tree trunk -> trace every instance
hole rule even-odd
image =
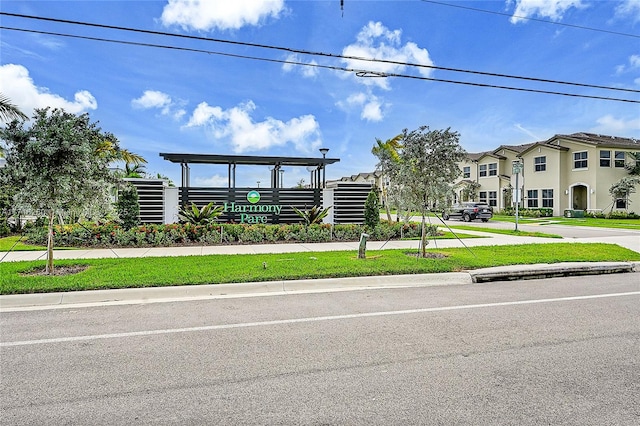
[[[387,217],[388,222],[391,223],[392,223],[392,218],[390,208],[387,201],[385,199],[385,206]]]
[[[53,228],[54,216],[54,212],[51,208],[49,211],[48,217],[49,221],[48,226],[47,251],[47,261],[45,269],[45,274],[53,274],[54,265],[53,264]]]
[[[424,258],[426,257],[426,245],[427,241],[426,236],[426,218],[425,220],[426,213],[424,209],[423,208],[422,215],[422,219],[421,240],[421,257]]]

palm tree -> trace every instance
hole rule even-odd
[[[144,167],[143,165],[139,163],[135,163],[125,162],[125,169],[124,174],[125,174],[124,178],[142,178],[145,173]]]
[[[16,106],[12,104],[9,98],[4,95],[0,93],[0,119],[7,121],[11,121],[15,119],[28,120],[28,117]]]
[[[382,194],[388,221],[392,221],[388,197],[388,189],[384,183],[390,176],[393,172],[394,165],[398,163],[400,158],[398,152],[402,147],[400,141],[402,136],[401,134],[384,142],[376,138],[376,143],[371,151],[373,155],[377,157],[379,161],[377,167],[381,172],[381,178],[383,182],[382,189]]]
[[[16,106],[12,104],[9,98],[4,95],[0,93],[0,119],[7,122],[11,121],[15,119],[28,120],[28,117]],[[0,146],[0,158],[4,158],[4,147]]]

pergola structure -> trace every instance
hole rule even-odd
[[[167,153],[160,153],[159,155],[168,161],[180,164],[182,169],[182,187],[186,188],[190,187],[190,164],[207,164],[228,165],[228,188],[236,188],[236,165],[255,165],[268,166],[271,173],[271,188],[277,189],[281,187],[279,180],[280,169],[284,166],[289,166],[306,167],[306,170],[312,173],[313,178],[311,184],[313,188],[324,188],[325,184],[325,169],[326,165],[335,163],[341,160],[334,158],[326,158],[327,149],[320,149],[324,157],[318,158],[296,157],[266,156],[227,155],[207,154]]]

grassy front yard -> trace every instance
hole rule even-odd
[[[432,249],[428,252],[445,255],[441,258],[417,259],[414,253],[408,254],[403,250],[367,251],[367,259],[357,259],[356,253],[351,251],[274,254],[193,256],[189,257],[131,258],[86,260],[60,260],[55,263],[57,267],[73,265],[87,266],[84,271],[72,275],[58,276],[24,275],[31,270],[43,268],[44,261],[0,263],[0,294],[30,293],[62,291],[197,284],[209,284],[382,275],[450,272],[514,264],[553,263],[572,261],[640,261],[640,254],[616,245],[604,244],[555,243],[506,246],[474,247],[471,252],[463,248],[443,249]]]

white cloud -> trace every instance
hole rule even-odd
[[[640,129],[640,117],[633,118],[627,120],[623,118],[617,118],[609,114],[608,114],[597,119],[598,126],[592,129],[592,132],[617,136],[622,136],[629,135],[633,133],[637,134]]]
[[[31,116],[34,109],[47,107],[64,109],[67,112],[75,114],[97,109],[97,101],[89,91],[81,90],[75,93],[73,101],[67,100],[61,96],[56,94],[50,93],[48,88],[36,86],[29,74],[28,69],[23,66],[14,64],[8,64],[0,66],[0,92],[9,98],[13,104],[19,107],[26,115]]]
[[[379,122],[384,118],[383,105],[382,101],[376,96],[371,93],[364,93],[360,92],[351,95],[344,101],[337,102],[337,105],[345,111],[349,111],[354,108],[360,109],[360,118],[367,121],[374,122]]]
[[[640,55],[634,55],[636,54],[632,55],[628,58],[628,65],[626,64],[619,65],[615,67],[616,71],[616,74],[619,75],[629,71],[640,69]]]
[[[410,62],[429,66],[433,65],[427,49],[421,48],[411,41],[401,45],[401,30],[391,31],[380,22],[370,22],[358,33],[356,43],[346,46],[341,53],[345,56],[360,57],[393,61],[398,63],[388,63],[361,61],[353,59],[342,59],[348,68],[359,69],[381,73],[402,73],[407,67],[404,63]],[[370,78],[359,78],[358,82],[368,85],[375,85],[384,89],[389,89],[388,79],[380,77],[372,77]],[[419,68],[420,75],[431,76],[432,68]]]
[[[147,90],[138,98],[132,100],[131,104],[134,109],[160,109],[162,115],[167,115],[172,116],[175,120],[182,118],[187,112],[179,106],[182,102],[176,102],[167,94],[159,91]]]
[[[269,17],[278,18],[284,9],[284,0],[234,0],[230,1],[212,0],[169,0],[163,11],[161,18],[162,24],[166,26],[177,25],[186,30],[195,30],[208,31],[216,28],[221,30],[238,29],[247,25],[258,25]]]
[[[624,0],[616,6],[615,13],[615,17],[621,20],[626,20],[631,19],[635,23],[640,22],[640,1],[636,0]]]
[[[171,103],[171,97],[163,92],[158,91],[146,90],[141,97],[132,100],[132,106],[138,109],[161,108],[165,107]]]
[[[314,60],[306,62],[300,59],[299,55],[295,54],[289,54],[286,59],[287,62],[283,64],[282,69],[286,72],[291,72],[298,71],[305,77],[309,78],[313,78],[317,76],[319,72],[319,68],[314,67],[319,64]],[[300,65],[294,64],[290,62],[309,64],[311,66]]]
[[[218,174],[208,177],[197,177],[193,180],[197,186],[208,187],[226,187],[228,184],[228,177],[219,175]]]
[[[232,108],[225,110],[217,106],[211,106],[204,102],[200,103],[193,112],[186,127],[205,127],[216,139],[228,139],[234,152],[239,153],[254,151],[263,151],[275,146],[284,146],[288,144],[293,144],[296,151],[305,152],[312,152],[321,145],[319,125],[314,116],[309,115],[293,118],[286,122],[269,117],[260,122],[255,122],[250,114],[256,109],[254,102],[250,101]]]
[[[510,20],[511,23],[516,24],[527,20],[525,18],[537,17],[540,18],[547,18],[553,21],[560,21],[566,12],[571,8],[575,8],[580,9],[588,7],[582,0],[507,0],[507,7],[515,3],[515,10]]]

